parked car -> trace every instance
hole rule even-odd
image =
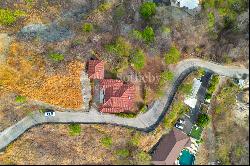
[[[185,120],[181,119],[180,120],[179,118],[178,123],[183,124],[185,124]]]
[[[55,111],[50,109],[46,109],[44,115],[45,113],[45,117],[50,117],[50,116],[54,117],[55,115]]]
[[[177,123],[176,122],[175,127],[181,130],[185,129],[184,128],[181,124]]]

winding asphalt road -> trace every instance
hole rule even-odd
[[[56,117],[46,117],[42,114],[38,112],[34,112],[34,113],[26,117],[14,125],[6,129],[0,133],[0,150],[4,150],[5,147],[21,135],[30,128],[36,125],[48,123],[70,123],[93,124],[110,124],[128,127],[147,132],[154,130],[155,128],[163,118],[172,102],[174,98],[176,92],[178,88],[181,83],[188,75],[199,67],[204,68],[220,75],[236,78],[240,78],[244,77],[249,78],[249,71],[250,70],[232,66],[224,66],[210,62],[205,61],[198,59],[190,59],[179,62],[174,69],[175,73],[175,78],[171,88],[169,88],[170,90],[165,93],[163,98],[154,102],[147,112],[139,115],[135,118],[130,119],[128,118],[123,118],[108,114],[102,114],[98,112],[95,108],[90,108],[90,112],[56,112]]]

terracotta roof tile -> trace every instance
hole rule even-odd
[[[88,63],[88,75],[90,79],[103,79],[104,77],[104,62],[99,60],[90,60]]]

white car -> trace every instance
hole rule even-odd
[[[184,127],[177,123],[176,125],[175,123],[175,127],[181,130],[185,129],[184,128]]]
[[[45,114],[45,117],[52,117],[50,116],[54,117],[55,116],[55,112],[52,110],[46,110],[44,114]]]

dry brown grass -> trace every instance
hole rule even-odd
[[[134,163],[134,152],[142,148],[135,147],[131,148],[129,144],[131,139],[133,136],[133,131],[129,129],[111,126],[95,125],[81,125],[82,131],[79,136],[69,136],[69,132],[68,125],[43,125],[38,127],[34,128],[27,132],[19,139],[10,145],[7,149],[4,154],[0,155],[0,164],[114,164],[118,163],[120,159],[116,156],[116,150],[121,149],[130,149],[130,156],[122,161],[126,163]],[[112,143],[111,147],[104,147],[100,140],[107,136],[112,138]],[[145,139],[147,143],[149,134],[143,134],[140,140],[140,142]],[[149,143],[151,146],[153,145]]]
[[[9,90],[10,92],[14,92],[26,97],[29,99],[36,100],[59,106],[66,108],[80,108],[83,103],[81,93],[81,87],[80,76],[82,71],[84,67],[84,64],[78,61],[73,61],[67,64],[65,74],[57,74],[47,75],[46,73],[44,60],[38,55],[25,49],[20,43],[15,43],[11,45],[9,54],[6,65],[0,65],[0,83],[4,88]]]

